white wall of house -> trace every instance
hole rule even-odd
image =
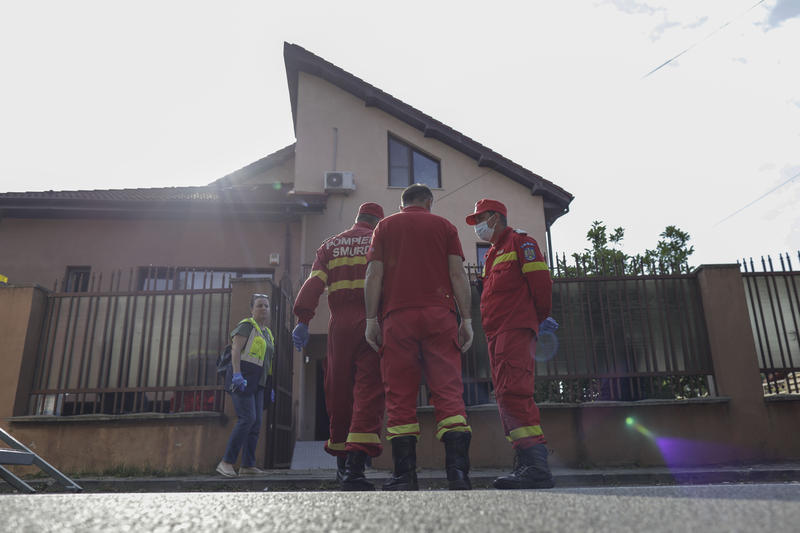
[[[324,192],[323,177],[326,171],[337,170],[354,172],[357,189],[348,195],[332,195],[328,198],[326,211],[322,214],[304,216],[301,248],[301,263],[309,264],[313,262],[316,249],[323,240],[350,227],[360,204],[369,201],[379,203],[387,215],[398,211],[403,187],[388,187],[388,134],[393,135],[441,162],[441,188],[434,191],[433,212],[447,218],[457,227],[467,263],[475,263],[477,238],[463,218],[473,210],[474,202],[486,196],[501,201],[509,208],[509,225],[528,231],[545,248],[545,221],[542,197],[530,195],[530,189],[490,169],[478,166],[475,160],[435,139],[424,137],[422,132],[374,107],[366,107],[364,101],[318,77],[300,71],[297,91],[295,169],[294,182],[295,190],[305,192]],[[313,424],[307,420],[312,415],[315,399],[315,377],[310,366],[298,355],[295,368],[295,390],[302,391],[297,397],[299,411],[298,438],[308,438]],[[310,325],[311,334],[326,334],[329,314],[324,296]],[[313,353],[312,358],[324,358],[324,353]],[[481,175],[480,179],[463,186]]]
[[[463,218],[472,211],[475,202],[481,198],[490,197],[504,202],[509,210],[509,225],[527,230],[545,248],[545,222],[542,197],[531,195],[529,189],[490,169],[478,166],[474,159],[432,138],[425,138],[422,132],[374,107],[366,107],[363,101],[320,78],[301,72],[299,78],[296,134],[295,187],[298,191],[323,192],[323,176],[325,171],[342,170],[355,172],[356,191],[348,195],[330,195],[325,213],[318,215],[307,215],[304,226],[305,245],[301,251],[301,261],[311,264],[316,249],[324,239],[349,227],[360,204],[369,200],[381,204],[387,215],[398,211],[402,187],[388,187],[388,133],[440,160],[442,188],[434,191],[433,212],[449,219],[458,228],[467,263],[475,263],[477,238]],[[311,332],[324,333],[327,328],[327,316],[322,312],[312,321]],[[484,173],[481,178],[453,193],[448,194]]]

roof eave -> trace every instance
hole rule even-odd
[[[298,74],[303,71],[321,78],[362,100],[367,107],[375,107],[423,132],[424,136],[433,138],[455,149],[476,160],[479,166],[488,167],[522,185],[531,188],[532,194],[540,195],[560,206],[561,212],[553,221],[567,212],[574,196],[560,187],[427,115],[299,46],[284,42],[284,55],[294,127],[296,135]]]
[[[325,200],[313,202],[251,202],[193,201],[124,201],[57,199],[9,199],[0,201],[0,216],[11,218],[48,218],[125,219],[234,218],[244,220],[276,220],[295,219],[306,213],[321,213],[325,207]]]

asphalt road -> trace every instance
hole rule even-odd
[[[718,532],[797,531],[800,526],[800,483],[700,486],[622,487],[580,488],[506,492],[491,490],[465,492],[425,491],[414,493],[271,492],[221,493],[73,494],[0,495],[0,531],[16,532],[171,531],[223,531],[340,532],[405,531],[458,532],[472,531],[633,532]]]

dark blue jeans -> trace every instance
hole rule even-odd
[[[241,449],[242,459],[241,466],[246,467],[255,466],[255,454],[263,412],[264,398],[264,389],[258,389],[254,394],[243,394],[236,392],[230,393],[237,416],[237,422],[230,436],[223,459],[227,463],[235,463]]]

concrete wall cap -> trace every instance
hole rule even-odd
[[[723,263],[721,264],[703,264],[697,267],[694,271],[694,273],[698,273],[704,269],[733,269],[740,270],[740,265],[736,263]]]
[[[224,413],[207,411],[197,411],[193,412],[173,413],[135,413],[119,415],[99,414],[90,414],[67,416],[59,416],[37,415],[8,417],[8,421],[14,424],[40,424],[63,423],[67,424],[74,423],[111,422],[154,422],[163,421],[220,419],[224,421],[227,417]]]

